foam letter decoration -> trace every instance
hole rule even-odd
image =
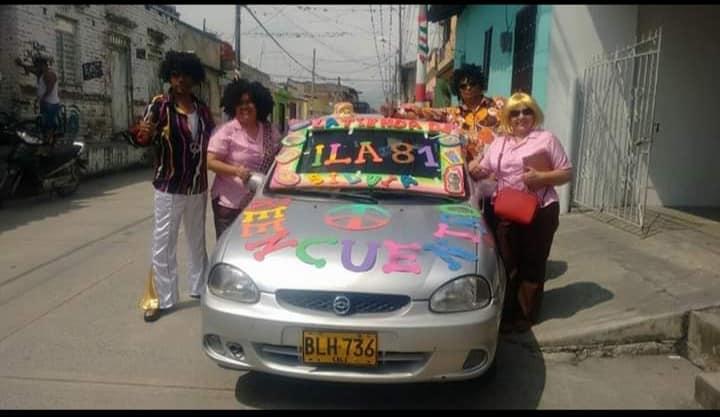
[[[384,187],[390,187],[390,184],[399,179],[394,175],[390,175],[390,176],[385,179],[386,180],[381,181],[381,186]]]
[[[383,118],[381,119],[380,120],[380,127],[384,129],[391,128],[394,126],[394,122],[393,119],[389,118]]]
[[[264,234],[268,233],[268,227],[272,227],[275,232],[281,232],[285,230],[283,224],[285,219],[281,218],[265,222],[247,223],[241,223],[242,227],[242,232],[241,237],[247,238],[259,234]]]
[[[413,176],[409,175],[401,175],[400,179],[403,186],[406,189],[410,188],[411,185],[418,185],[418,183],[414,178]]]
[[[343,266],[348,270],[354,272],[364,272],[373,268],[375,264],[378,250],[380,246],[378,242],[372,241],[368,242],[368,251],[362,263],[358,267],[352,263],[352,248],[355,242],[354,240],[342,240],[342,254],[341,258]]]
[[[297,245],[296,250],[296,255],[300,261],[308,264],[313,265],[318,268],[322,268],[326,265],[327,261],[324,259],[311,257],[307,252],[307,248],[312,245],[323,244],[337,245],[337,239],[320,238],[318,239],[304,239]]]
[[[327,166],[334,164],[344,164],[346,165],[352,163],[352,158],[348,157],[341,159],[337,159],[338,148],[342,145],[339,143],[332,143],[330,146],[331,150],[330,155],[328,159],[324,161],[324,165]]]
[[[377,184],[383,178],[379,175],[371,174],[373,175],[368,175],[366,180],[369,188],[374,188]]]
[[[438,223],[438,230],[432,235],[438,238],[442,238],[446,236],[458,237],[459,238],[471,241],[475,243],[480,243],[480,237],[476,233],[472,232],[462,231],[458,231],[450,230],[447,224],[443,223]]]
[[[247,210],[242,212],[243,218],[242,223],[251,223],[255,221],[267,220],[270,219],[270,214],[273,214],[273,219],[284,219],[284,212],[287,208],[287,206],[280,206],[271,208],[267,209],[260,209],[253,211],[249,211]]]
[[[275,177],[275,180],[282,185],[287,186],[293,186],[299,183],[301,179],[299,175],[289,169],[279,169]]]
[[[440,213],[440,223],[444,223],[450,226],[456,227],[475,228],[480,228],[482,233],[486,232],[483,228],[479,218],[464,216],[453,215],[445,213]]]
[[[426,251],[431,251],[438,257],[447,263],[450,270],[455,271],[461,268],[462,265],[452,257],[457,257],[472,262],[477,261],[477,256],[472,252],[466,250],[460,247],[450,246],[447,239],[440,239],[424,245],[423,248]]]
[[[322,166],[322,162],[321,162],[323,150],[324,148],[324,144],[319,144],[315,146],[315,159],[312,165],[313,167],[317,167]]]
[[[330,184],[333,185],[339,185],[340,183],[337,179],[338,172],[331,172],[330,175]]]
[[[412,119],[408,121],[408,129],[421,130],[422,128],[418,121]]]
[[[385,240],[383,243],[389,253],[387,262],[383,267],[383,272],[387,274],[393,272],[410,272],[416,274],[421,274],[421,269],[416,260],[416,252],[421,250],[421,246],[417,243],[407,244],[399,244],[390,240]],[[410,250],[414,252],[401,252],[404,250]]]
[[[343,175],[349,184],[356,184],[362,181],[362,179],[359,174],[359,173],[356,174],[346,173],[341,174]]]
[[[247,242],[244,247],[247,251],[252,251],[258,248],[263,247],[262,249],[256,252],[253,256],[258,261],[263,261],[266,255],[272,252],[277,251],[286,247],[297,247],[297,240],[293,239],[283,242],[280,241],[289,235],[289,232],[283,231],[284,232],[279,232],[272,236],[266,239],[252,242]]]
[[[446,204],[438,207],[441,212],[451,215],[457,216],[476,217],[480,217],[481,213],[476,209],[469,205],[461,204]]]
[[[326,119],[326,121],[325,128],[328,129],[332,127],[340,127],[340,126],[335,118],[331,117],[330,117]]]
[[[323,183],[324,181],[321,175],[316,173],[312,173],[314,174],[309,174],[308,179],[312,185],[319,185]]]
[[[452,166],[446,169],[444,175],[444,189],[450,194],[454,194],[458,195],[464,193],[464,189],[463,172],[462,167],[455,165],[457,166]]]
[[[355,164],[365,164],[366,162],[365,157],[365,153],[370,153],[372,157],[373,163],[380,163],[384,161],[377,153],[370,141],[363,141],[359,143],[361,144],[360,148],[358,151],[358,155],[354,163]]]
[[[287,164],[293,161],[299,157],[301,152],[298,148],[286,148],[278,154],[275,158],[279,164]]]

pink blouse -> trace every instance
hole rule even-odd
[[[250,137],[235,118],[220,127],[209,139],[208,152],[213,153],[220,161],[235,165],[241,165],[252,171],[265,172],[279,149],[281,136],[279,132],[273,127],[269,143],[263,146],[265,123],[259,123],[257,134],[254,138]],[[244,208],[250,197],[250,190],[241,179],[235,176],[216,174],[211,191],[212,199],[219,198],[219,205],[232,209]]]
[[[529,191],[521,178],[525,169],[524,158],[543,154],[553,170],[564,170],[571,169],[572,165],[559,141],[551,132],[541,129],[534,129],[525,138],[516,143],[512,137],[507,135],[498,135],[485,152],[480,164],[483,170],[494,173],[497,178],[499,190],[505,187],[509,187],[520,190]],[[535,190],[539,200],[542,199],[541,208],[559,200],[554,185]],[[499,168],[498,163],[501,152],[503,153]]]

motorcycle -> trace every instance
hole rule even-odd
[[[84,150],[85,146],[84,142],[74,140],[71,144],[61,142],[51,146],[45,143],[42,139],[37,119],[19,121],[6,114],[0,115],[0,203],[6,199],[18,196],[22,191],[26,191],[30,194],[41,192],[54,191],[59,197],[65,197],[75,193],[79,186],[80,179],[87,166]]]

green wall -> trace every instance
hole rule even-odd
[[[485,31],[492,27],[493,33],[487,96],[509,96],[511,87],[512,75],[512,47],[508,53],[501,52],[500,41],[500,33],[506,30],[512,32],[514,41],[515,18],[516,14],[524,5],[467,5],[459,17],[454,64],[455,68],[459,68],[462,63],[483,64]],[[547,90],[547,80],[549,60],[549,42],[552,14],[552,6],[546,5],[538,5],[532,87],[532,94],[543,109],[546,107]]]

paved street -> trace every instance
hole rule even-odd
[[[0,212],[0,358],[0,408],[453,408],[613,408],[685,409],[698,407],[693,399],[694,377],[701,371],[684,359],[673,355],[592,358],[577,362],[571,354],[539,354],[533,336],[524,340],[522,345],[511,341],[502,342],[497,379],[493,384],[467,383],[376,386],[317,383],[229,371],[219,368],[201,352],[199,303],[187,297],[186,282],[182,281],[180,309],[152,324],[144,323],[137,305],[148,273],[152,199],[149,170],[139,170],[90,180],[82,184],[78,194],[66,200],[41,196],[29,200],[9,202]],[[185,243],[181,232],[178,254],[181,276],[185,277]],[[215,245],[210,216],[207,223],[208,249]]]

